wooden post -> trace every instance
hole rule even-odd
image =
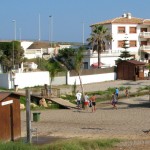
[[[26,122],[27,136],[27,143],[31,143],[32,141],[31,128],[31,116],[30,103],[30,91],[28,88],[26,91]]]

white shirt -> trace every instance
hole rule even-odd
[[[76,97],[79,102],[81,99],[82,94],[79,92],[77,94],[76,92]]]
[[[85,102],[88,102],[89,100],[89,96],[87,95],[85,95]]]

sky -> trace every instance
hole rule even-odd
[[[86,42],[86,39],[90,36],[91,30],[90,26],[91,24],[118,17],[121,17],[123,13],[127,13],[130,12],[134,17],[141,18],[150,19],[150,0],[1,0],[0,7],[0,40],[14,40],[15,36],[17,40],[36,40],[45,41],[68,42]]]

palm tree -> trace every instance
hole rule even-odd
[[[62,50],[60,50],[58,54],[54,59],[55,61],[60,63],[62,67],[63,67],[67,70],[74,70],[77,74],[79,78],[81,88],[83,97],[83,99],[85,99],[85,95],[83,86],[81,77],[83,62],[83,48],[81,47],[78,49],[66,48]]]
[[[58,73],[59,72],[65,71],[64,70],[60,65],[58,62],[54,61],[52,62],[50,62],[45,65],[46,69],[49,71],[51,79],[50,82],[50,89],[52,89],[52,82],[54,79],[54,78]]]
[[[101,25],[95,25],[93,28],[93,30],[91,34],[90,38],[87,39],[87,40],[92,47],[93,51],[97,51],[98,55],[98,68],[100,68],[101,56],[102,51],[105,51],[106,47],[106,42],[110,42],[112,40],[112,36],[111,35],[108,31],[108,28],[105,27]]]

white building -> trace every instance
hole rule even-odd
[[[126,50],[124,48],[123,49],[125,40],[127,40],[129,43],[129,48],[127,49],[130,53],[131,54],[135,56],[135,59],[142,61],[148,62],[149,59],[150,61],[150,19],[145,19],[132,17],[131,13],[126,13],[128,14],[124,14],[120,17],[119,17],[101,22],[96,23],[91,25],[91,28],[92,30],[95,25],[102,25],[109,29],[110,33],[111,34],[113,39],[111,42],[107,43],[107,50],[101,54],[101,62],[105,64],[111,65],[115,65],[115,64],[114,60],[118,59],[121,51],[122,51]],[[91,66],[91,64],[96,63],[97,63],[97,53],[95,53],[89,52],[84,60],[85,66]],[[90,56],[90,61],[89,59]]]

